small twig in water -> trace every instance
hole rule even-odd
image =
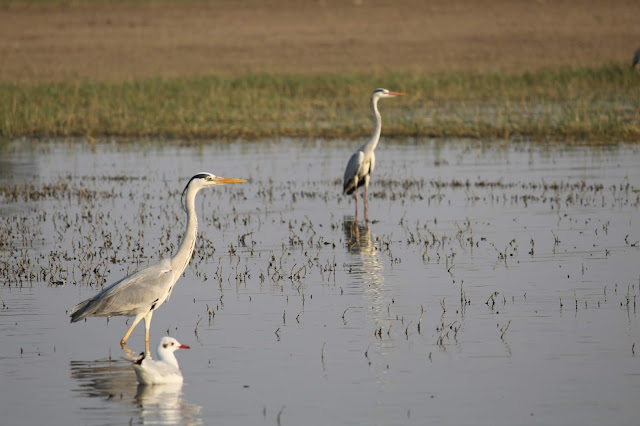
[[[512,320],[509,320],[506,326],[501,329],[502,334],[501,335],[501,339],[503,339],[510,325],[511,321]]]
[[[198,338],[198,330],[197,332],[199,324],[202,321],[203,317],[199,317],[201,318],[197,321],[194,331],[194,335],[195,333],[196,338]]]
[[[278,411],[277,420],[277,424],[280,426],[281,424],[281,416],[286,406],[283,405],[279,412]]]

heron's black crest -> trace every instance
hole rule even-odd
[[[190,181],[197,178],[204,179],[205,179],[211,176],[210,174],[206,173],[199,173],[191,178]]]

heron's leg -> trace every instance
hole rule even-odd
[[[151,310],[144,316],[145,322],[145,351],[146,354],[150,359],[151,355],[149,348],[149,336],[151,321],[153,313],[153,310]]]
[[[355,211],[354,222],[357,222],[358,220],[358,191],[356,188],[355,193]]]
[[[124,349],[126,346],[126,342],[128,339],[133,330],[136,326],[142,319],[145,315],[141,313],[141,314],[136,315],[131,326],[128,330],[125,335],[121,340],[121,347]]]
[[[365,176],[364,193],[364,210],[365,222],[368,222],[368,193],[369,175]]]
[[[354,178],[354,184],[355,188],[354,192],[355,196],[355,214],[354,221],[357,222],[358,220],[358,179],[357,174]]]

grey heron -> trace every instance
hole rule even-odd
[[[378,88],[372,94],[370,103],[375,119],[375,126],[372,135],[369,140],[359,147],[349,160],[345,170],[343,184],[343,192],[349,195],[355,192],[355,222],[358,218],[358,188],[364,185],[364,209],[365,221],[368,221],[368,187],[370,178],[375,166],[375,155],[374,151],[379,141],[381,130],[381,116],[378,110],[377,103],[382,98],[402,96],[406,96],[406,93],[392,92],[386,89]]]
[[[190,347],[182,344],[174,338],[167,336],[161,338],[157,350],[158,360],[153,360],[143,354],[136,360],[133,366],[139,383],[145,385],[179,383],[183,383],[183,377],[176,358],[174,352],[179,349],[189,349]]]
[[[123,349],[127,349],[126,343],[133,330],[141,320],[145,319],[145,351],[149,354],[149,333],[152,316],[154,311],[169,299],[175,284],[185,269],[193,254],[197,235],[197,217],[195,207],[195,198],[198,191],[204,188],[225,184],[246,182],[242,179],[219,177],[212,174],[203,172],[195,175],[189,181],[182,192],[181,203],[184,199],[183,209],[187,212],[187,225],[183,239],[175,256],[168,258],[126,277],[108,286],[94,296],[76,305],[70,312],[72,324],[88,317],[135,316],[132,324],[120,342]]]

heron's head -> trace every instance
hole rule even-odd
[[[210,173],[204,172],[200,172],[192,177],[186,186],[186,187],[193,186],[206,187],[218,185],[222,185],[232,183],[242,183],[247,181],[240,179],[232,178],[216,176]]]
[[[179,349],[190,349],[189,345],[184,345],[177,341],[174,337],[164,336],[160,341],[158,348],[158,353],[167,352],[173,352]]]
[[[376,99],[383,98],[391,97],[406,96],[406,94],[405,93],[397,92],[393,92],[383,88],[379,88],[374,91],[372,95],[372,99]]]
[[[233,183],[242,183],[247,181],[240,179],[216,176],[210,173],[205,172],[201,172],[193,176],[189,181],[185,187],[182,194],[181,198],[181,202],[189,188],[193,188],[198,190],[204,188],[212,186],[228,184]]]

